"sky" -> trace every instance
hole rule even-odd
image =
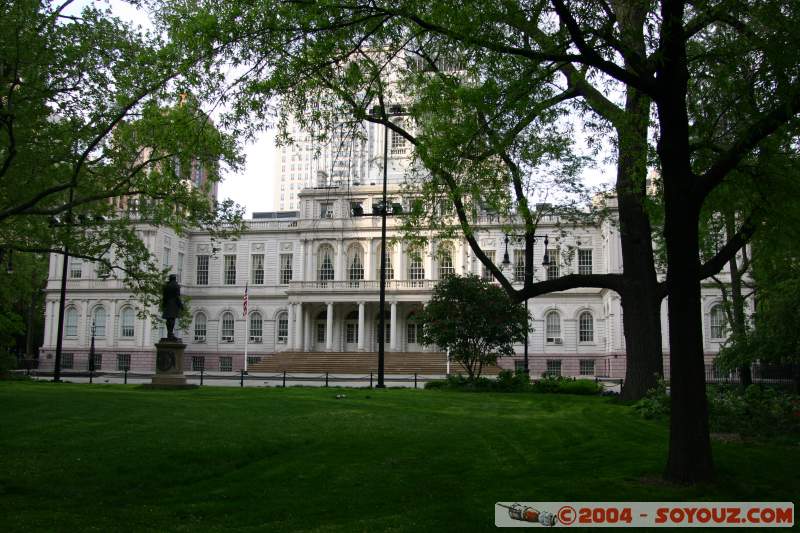
[[[277,161],[280,155],[275,145],[275,131],[259,133],[253,142],[245,143],[242,148],[247,161],[241,170],[235,174],[227,173],[219,186],[218,195],[220,199],[230,198],[245,208],[245,216],[249,218],[253,212],[278,210],[273,193],[275,181],[279,179]],[[102,7],[111,6],[112,12],[121,19],[145,28],[151,28],[147,14],[122,0],[99,0],[94,3]],[[597,163],[583,171],[584,182],[590,186],[597,186],[614,182],[614,167],[598,159]],[[83,6],[93,3],[92,0],[84,0],[73,4],[73,11],[79,11]]]

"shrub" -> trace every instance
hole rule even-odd
[[[749,436],[770,436],[800,433],[800,397],[769,387],[752,385],[743,391],[736,387],[717,386],[709,388],[708,394],[710,423],[711,430],[715,432],[738,433]]]
[[[647,395],[632,406],[643,418],[650,419],[664,417],[670,415],[670,399],[666,389],[666,383],[663,379],[659,379],[656,387],[648,390]]]
[[[543,393],[554,393],[567,394],[590,395],[599,394],[603,391],[602,386],[592,380],[584,379],[569,378],[560,376],[550,376],[534,382],[531,388],[534,392]]]
[[[502,370],[498,375],[494,385],[494,389],[499,392],[521,392],[531,390],[531,382],[530,377],[524,370],[512,372],[511,370]]]

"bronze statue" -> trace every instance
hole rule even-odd
[[[162,317],[166,322],[168,340],[178,340],[174,334],[175,319],[180,315],[183,308],[183,304],[180,295],[180,288],[175,274],[170,274],[167,282],[163,287],[161,304],[162,308]]]

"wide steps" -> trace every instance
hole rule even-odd
[[[341,374],[363,374],[377,371],[377,353],[373,352],[280,352],[263,358],[261,362],[249,364],[249,371],[257,373],[318,373]],[[384,371],[388,374],[406,374],[443,375],[446,371],[446,363],[445,354],[440,352],[385,352]],[[500,370],[496,366],[484,370],[483,374],[496,374]],[[462,367],[457,364],[451,364],[451,371],[464,373]]]

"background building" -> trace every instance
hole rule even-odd
[[[361,205],[367,214],[380,199],[381,187],[361,184],[304,189],[298,196],[298,212],[272,216],[265,214],[249,222],[247,231],[236,240],[217,242],[204,232],[192,232],[180,237],[164,229],[141,228],[147,244],[178,277],[184,295],[190,297],[192,325],[177,334],[188,344],[186,366],[191,369],[200,360],[207,371],[236,372],[243,366],[246,334],[252,363],[299,352],[340,354],[376,352],[377,345],[380,249],[380,217],[352,217],[352,205]],[[602,289],[574,289],[531,299],[530,369],[533,375],[551,374],[624,377],[625,352],[620,301],[615,292]],[[128,365],[133,371],[153,372],[155,356],[154,343],[164,334],[162,325],[140,317],[137,302],[119,280],[102,280],[92,265],[71,258],[68,273],[63,369],[87,369],[91,327],[94,322],[98,370],[117,371]],[[402,354],[425,354],[442,362],[442,354],[433,347],[421,347],[414,314],[426,303],[436,282],[447,274],[472,274],[489,277],[464,240],[440,241],[431,238],[423,248],[412,248],[400,239],[396,220],[389,218],[390,245],[387,249],[387,290],[386,351]],[[572,273],[621,272],[620,239],[613,221],[564,230],[556,217],[544,217],[537,232],[550,235],[550,266],[541,266],[544,250],[537,247],[534,254],[535,280]],[[40,366],[44,371],[53,367],[62,256],[52,255],[47,289],[45,337]],[[703,310],[707,363],[711,361],[725,337],[725,324],[719,291],[710,286],[703,289]],[[481,248],[500,265],[505,251],[505,236],[496,217],[481,216],[478,237]],[[523,244],[510,241],[508,252],[511,262],[509,275],[521,284],[524,271]],[[500,361],[503,367],[520,366],[523,347],[519,345],[516,357]],[[249,288],[249,317],[243,316],[242,301],[246,284]],[[664,347],[668,336],[664,305],[663,320]],[[391,186],[389,195],[399,199],[399,186]]]

